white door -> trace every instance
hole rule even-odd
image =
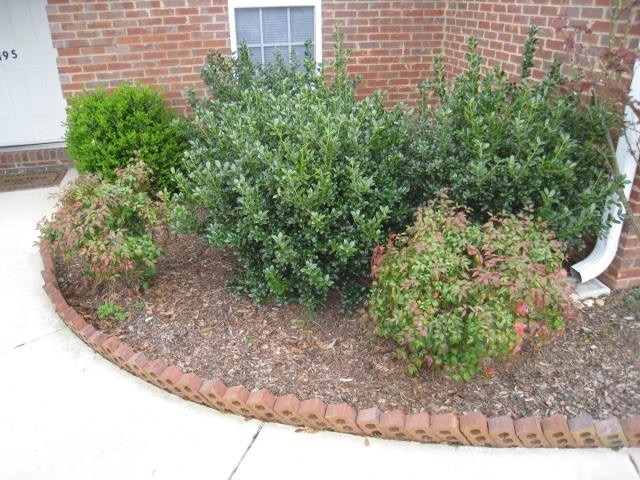
[[[65,103],[61,91],[56,62],[57,51],[53,48],[46,11],[46,0],[0,0],[0,147],[61,141],[64,137]]]

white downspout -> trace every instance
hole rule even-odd
[[[624,195],[628,200],[633,184],[640,150],[640,120],[628,104],[625,109],[625,122],[626,128],[624,134],[619,137],[616,153],[616,160],[619,172],[629,180],[623,191]],[[614,223],[605,237],[599,238],[591,254],[586,258],[570,267],[572,274],[577,275],[580,281],[584,283],[595,278],[605,271],[615,258],[623,223]],[[631,83],[630,94],[631,102],[640,102],[640,60],[634,64],[634,75]],[[604,213],[604,218],[610,215],[617,219],[624,210],[623,206],[614,206],[608,208]]]

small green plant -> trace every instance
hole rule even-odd
[[[625,297],[625,301],[627,305],[632,306],[640,306],[640,288],[637,288],[630,290]]]
[[[603,213],[613,201],[611,195],[624,185],[623,178],[611,174],[607,166],[610,153],[606,138],[610,131],[621,124],[621,118],[609,104],[596,99],[585,101],[582,95],[566,90],[559,63],[555,63],[540,82],[529,78],[536,48],[535,28],[531,30],[523,52],[521,81],[511,81],[501,69],[484,70],[475,37],[469,40],[468,69],[452,81],[448,80],[441,60],[436,62],[434,78],[421,86],[422,102],[417,130],[412,143],[414,177],[422,181],[417,184],[414,198],[430,198],[439,190],[447,188],[452,199],[472,209],[474,218],[482,221],[501,212],[517,213],[533,206],[535,216],[547,222],[558,238],[573,250],[580,250],[584,245],[583,238],[603,235],[617,218],[607,218],[603,224]]]
[[[393,339],[399,346],[400,357],[410,361],[410,373],[416,373],[426,364],[441,368],[455,379],[467,379],[489,367],[490,361],[503,359],[520,350],[524,339],[536,337],[544,339],[549,333],[563,328],[564,317],[572,314],[571,303],[558,281],[562,271],[563,254],[559,243],[528,216],[523,215],[492,218],[483,225],[470,221],[467,210],[458,207],[445,197],[440,197],[416,212],[414,223],[404,234],[391,238],[385,246],[377,247],[372,262],[372,275],[375,279],[369,303],[369,316],[374,321],[378,335]]]
[[[116,179],[116,169],[125,167],[133,156],[142,158],[151,170],[159,186],[173,191],[175,187],[171,174],[171,168],[180,168],[182,154],[186,147],[186,131],[178,116],[166,107],[162,95],[146,86],[136,86],[122,84],[111,93],[98,89],[70,99],[67,115],[66,143],[69,154],[80,172],[100,173],[104,178],[112,180]]]
[[[81,177],[63,193],[51,220],[44,219],[39,225],[42,240],[50,241],[53,254],[78,261],[82,268],[85,279],[98,283],[132,282],[143,283],[154,275],[157,260],[162,253],[161,244],[167,229],[167,207],[161,198],[155,196],[150,185],[150,173],[142,161],[132,160],[128,167],[116,171],[117,178],[112,182],[103,180],[99,175],[89,174]]]
[[[116,321],[121,322],[126,320],[129,318],[129,314],[124,308],[117,304],[111,301],[107,301],[99,306],[97,309],[97,315],[98,319],[102,322],[107,322]]]
[[[211,243],[234,250],[241,264],[234,287],[256,300],[299,301],[313,308],[324,302],[330,289],[342,291],[343,305],[348,306],[358,301],[367,290],[361,279],[367,277],[370,252],[386,235],[387,228],[407,220],[412,210],[404,201],[408,190],[403,177],[405,159],[403,152],[407,137],[407,116],[401,108],[386,110],[380,93],[358,102],[355,93],[355,83],[345,71],[348,56],[339,34],[331,81],[308,54],[304,65],[277,63],[266,68],[253,64],[245,46],[234,60],[213,54],[202,73],[213,97],[193,104],[196,112],[191,129],[198,133],[185,157],[185,174],[179,175],[180,194],[177,200],[176,216],[182,230],[199,232]]]

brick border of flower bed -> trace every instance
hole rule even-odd
[[[490,418],[477,411],[464,414],[447,413],[433,414],[423,412],[406,415],[402,410],[381,411],[376,407],[358,410],[345,403],[328,404],[317,398],[302,400],[292,394],[276,396],[266,389],[250,391],[241,385],[227,387],[220,379],[203,379],[191,372],[184,372],[176,365],[167,365],[162,359],[149,359],[143,352],[138,352],[116,336],[109,336],[97,330],[68,305],[59,288],[54,263],[48,243],[41,242],[40,252],[44,268],[42,272],[44,289],[64,323],[81,339],[102,356],[134,375],[184,399],[204,405],[224,413],[231,413],[270,422],[276,422],[319,430],[325,430],[397,440],[410,440],[426,443],[503,447],[607,447],[640,446],[640,414],[620,419],[614,417],[595,421],[590,415],[584,414],[568,419],[560,413],[543,419],[535,416],[515,419],[510,416]]]

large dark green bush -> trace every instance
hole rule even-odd
[[[112,180],[116,177],[116,169],[125,167],[133,156],[144,160],[151,170],[157,185],[173,190],[174,186],[170,168],[180,166],[182,153],[186,148],[186,132],[178,116],[164,105],[163,95],[147,86],[134,86],[127,84],[122,84],[111,93],[98,89],[70,99],[67,114],[67,127],[66,134],[67,150],[80,172],[100,173],[104,178]]]
[[[400,355],[410,360],[410,371],[416,373],[425,363],[441,368],[456,379],[467,379],[490,366],[491,361],[504,359],[520,349],[523,341],[531,337],[545,338],[548,333],[562,328],[565,315],[571,314],[571,302],[561,284],[563,254],[559,243],[536,222],[524,215],[493,218],[483,225],[470,221],[467,210],[458,207],[444,196],[417,211],[414,224],[405,232],[377,249],[373,259],[372,273],[375,279],[369,303],[369,314],[379,334],[398,342]]]
[[[452,199],[473,209],[476,218],[485,219],[490,215],[505,211],[515,213],[529,206],[534,207],[536,216],[546,220],[562,241],[572,248],[582,248],[584,236],[596,237],[606,232],[612,219],[603,225],[602,215],[612,193],[623,184],[621,178],[613,178],[606,168],[605,156],[611,154],[605,138],[619,120],[603,101],[586,101],[578,94],[563,89],[564,80],[557,62],[538,83],[529,78],[535,50],[535,29],[531,29],[526,45],[520,82],[510,81],[502,69],[483,70],[474,38],[469,41],[468,69],[451,82],[447,80],[441,61],[436,62],[435,77],[422,85],[423,105],[413,147],[415,177],[422,179],[413,197],[429,198],[441,189],[448,188]]]
[[[385,238],[389,225],[398,225],[411,211],[404,201],[407,191],[402,180],[405,162],[402,150],[407,138],[407,119],[403,109],[386,110],[380,93],[357,102],[354,83],[345,71],[348,54],[339,45],[331,80],[308,56],[303,65],[278,63],[265,68],[252,64],[244,47],[234,60],[213,54],[202,75],[210,88],[211,98],[196,102],[192,130],[198,134],[186,156],[186,174],[179,176],[181,190],[176,211],[182,227],[198,230],[210,243],[234,249],[241,264],[235,287],[257,300],[300,301],[312,307],[322,304],[331,288],[341,290],[346,303],[354,301],[367,291],[360,280],[367,276],[369,258],[375,245]]]
[[[167,231],[167,207],[163,200],[157,196],[150,184],[151,176],[149,170],[142,161],[132,160],[126,168],[115,170],[116,180],[106,182],[100,175],[88,174],[82,176],[65,190],[51,219],[45,220],[39,225],[42,239],[50,242],[54,254],[63,256],[67,260],[80,263],[85,280],[98,283],[144,283],[155,274],[157,261],[162,253],[162,243]]]

